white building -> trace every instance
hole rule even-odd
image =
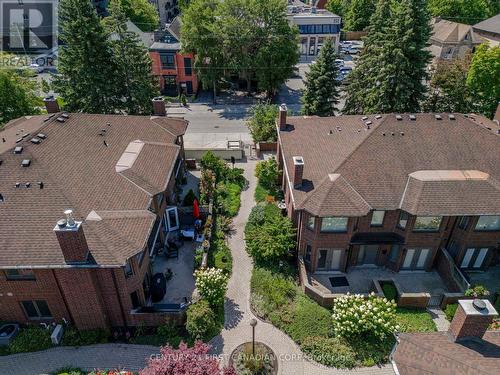
[[[337,51],[339,50],[341,17],[324,9],[319,9],[307,5],[299,1],[295,0],[289,2],[287,9],[287,16],[290,22],[298,26],[300,35],[299,47],[300,49],[301,61],[305,61],[312,60],[319,52],[324,43],[326,38],[331,37]]]

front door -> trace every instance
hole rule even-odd
[[[379,246],[377,245],[362,245],[359,250],[358,257],[358,265],[375,265],[378,253]]]
[[[168,232],[171,232],[179,229],[180,227],[179,219],[178,214],[177,207],[169,207],[171,208],[167,208],[165,214],[166,228]]]

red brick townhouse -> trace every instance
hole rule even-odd
[[[500,220],[500,126],[482,116],[455,114],[396,114],[363,116],[313,117],[286,117],[286,106],[282,105],[277,125],[279,129],[278,162],[283,171],[282,183],[288,215],[293,219],[298,231],[298,251],[310,273],[337,271],[348,273],[355,266],[377,266],[394,271],[429,270],[436,266],[438,249],[446,249],[462,271],[497,269],[494,265],[499,264]],[[500,286],[500,272],[496,282]]]
[[[159,79],[161,94],[169,96],[176,96],[182,93],[186,95],[192,95],[197,93],[198,87],[198,81],[193,66],[193,54],[181,54],[180,33],[180,18],[176,17],[164,32],[155,34],[155,42],[150,46],[149,51],[153,64],[152,70],[154,75]]]
[[[81,329],[134,325],[142,321],[146,325],[156,325],[154,314],[135,314],[134,309],[147,304],[150,278],[150,252],[156,241],[162,241],[170,228],[179,224],[172,222],[170,211],[175,209],[176,198],[174,188],[176,176],[183,169],[183,138],[187,125],[184,120],[161,117],[105,115],[59,112],[51,115],[27,116],[10,122],[0,133],[0,320],[28,323],[69,321]],[[50,113],[59,109],[52,98],[47,104]],[[159,109],[161,103],[155,101],[155,108]]]

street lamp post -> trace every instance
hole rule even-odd
[[[252,319],[250,322],[250,324],[252,328],[252,352],[254,358],[255,356],[255,328],[257,324],[257,320],[256,319]]]

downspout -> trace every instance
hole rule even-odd
[[[52,269],[52,272],[53,276],[58,288],[58,290],[63,300],[64,305],[69,315],[69,317],[72,323],[75,324],[75,321],[73,317],[67,301],[62,289],[59,281],[57,277],[54,269]]]
[[[125,312],[121,299],[120,294],[118,291],[118,286],[116,278],[116,275],[115,275],[113,270],[111,270],[111,273],[115,290],[117,294],[118,301],[123,322],[126,329],[128,327],[126,317]]]

